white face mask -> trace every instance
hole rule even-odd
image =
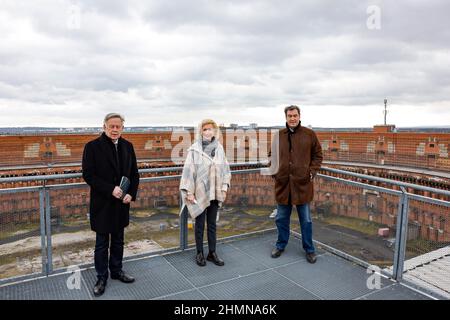
[[[202,135],[205,140],[211,141],[212,137],[214,136],[214,132],[212,128],[206,128],[202,130]]]

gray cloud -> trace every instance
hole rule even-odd
[[[130,120],[129,124],[181,123],[192,120],[186,113],[197,111],[199,117],[212,109],[229,110],[222,115],[230,122],[253,122],[256,109],[258,122],[274,125],[273,109],[287,103],[296,103],[316,108],[340,108],[342,117],[332,119],[336,126],[349,126],[347,113],[381,106],[385,96],[396,105],[408,106],[419,113],[407,115],[401,120],[403,125],[450,124],[450,99],[448,95],[450,87],[450,30],[447,20],[450,4],[445,1],[362,1],[356,0],[336,1],[227,1],[223,0],[131,1],[47,1],[22,3],[6,0],[0,12],[0,34],[2,38],[0,49],[0,110],[5,115],[0,121],[0,126],[59,123],[63,126],[96,122],[90,119],[112,109],[125,108]],[[366,25],[368,6],[374,4],[381,8],[381,30],[369,30]],[[80,29],[71,29],[67,26],[73,4],[80,10]],[[23,117],[15,116],[15,107],[27,109]],[[418,116],[428,106],[431,114]],[[165,117],[167,110],[180,116]]]

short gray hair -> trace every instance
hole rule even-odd
[[[125,121],[125,117],[118,113],[109,113],[105,116],[104,120],[104,124],[106,124],[107,121],[113,118],[120,118],[122,122],[122,125]]]
[[[298,106],[294,105],[290,105],[290,106],[285,107],[284,112],[287,117],[287,112],[293,110],[297,110],[300,116],[300,108]]]

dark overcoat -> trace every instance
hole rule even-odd
[[[137,193],[139,182],[139,176],[135,152],[132,144],[123,138],[119,138],[118,143],[118,154],[117,158],[114,143],[104,132],[100,137],[87,143],[84,149],[82,163],[83,178],[90,187],[90,224],[93,231],[100,233],[115,233],[129,225],[129,213],[130,205],[126,204],[112,195],[115,186],[119,186],[122,175],[130,179],[130,187],[127,193],[132,196],[132,201],[136,200]]]

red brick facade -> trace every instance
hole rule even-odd
[[[374,132],[317,132],[323,147],[325,160],[366,163],[398,166],[417,167],[450,172],[449,150],[450,142],[450,134],[424,133],[397,133],[376,128]],[[6,136],[0,137],[0,167],[27,165],[35,168],[2,170],[2,176],[57,173],[80,172],[79,164],[85,143],[95,138],[95,134],[84,135]],[[316,181],[314,208],[317,212],[326,209],[329,214],[337,214],[374,221],[393,228],[396,222],[398,198],[385,194],[380,195],[374,192],[342,184],[337,184],[321,178]],[[450,209],[441,206],[411,201],[409,218],[411,227],[422,238],[435,241],[450,241]],[[266,206],[273,208],[275,203],[271,178],[256,173],[233,175],[232,186],[227,202],[230,205]],[[171,133],[166,132],[154,133],[131,133],[124,136],[134,143],[140,167],[174,165],[170,161],[171,153],[177,142],[171,140]],[[0,223],[21,222],[39,222],[39,199],[37,193],[25,193],[0,195]],[[139,191],[139,199],[132,207],[136,209],[152,208],[156,206],[177,206],[179,202],[178,195],[178,179],[153,182],[142,182]],[[67,216],[85,218],[88,211],[89,196],[87,186],[76,189],[55,191],[51,192],[53,214],[63,219]],[[380,168],[365,168],[340,165],[345,169],[445,189],[450,185],[449,179],[433,179],[426,175],[402,173]],[[41,184],[35,181],[15,183],[4,183],[0,188],[31,186]],[[240,144],[247,153],[255,142],[250,138],[243,138]],[[59,167],[37,167],[51,163],[75,163],[75,165]],[[443,196],[426,193],[420,194],[446,200]],[[65,179],[66,183],[82,181],[79,179]]]
[[[317,132],[323,148],[326,160],[344,161],[416,167],[450,172],[450,133],[420,133],[398,132],[380,132],[377,128],[372,132],[343,132],[321,131]],[[80,163],[84,144],[98,136],[93,134],[62,134],[55,135],[0,136],[0,167],[27,165],[44,165],[56,163]],[[138,159],[143,160],[170,160],[173,149],[179,140],[171,141],[172,132],[153,132],[151,133],[128,133],[123,136],[130,140],[134,145]],[[247,153],[252,150],[251,145],[259,146],[265,143],[257,132],[258,142],[252,137],[248,137],[235,144],[243,146]],[[227,144],[225,134],[227,129],[222,129],[223,144]],[[237,136],[242,137],[242,133],[238,132]]]

